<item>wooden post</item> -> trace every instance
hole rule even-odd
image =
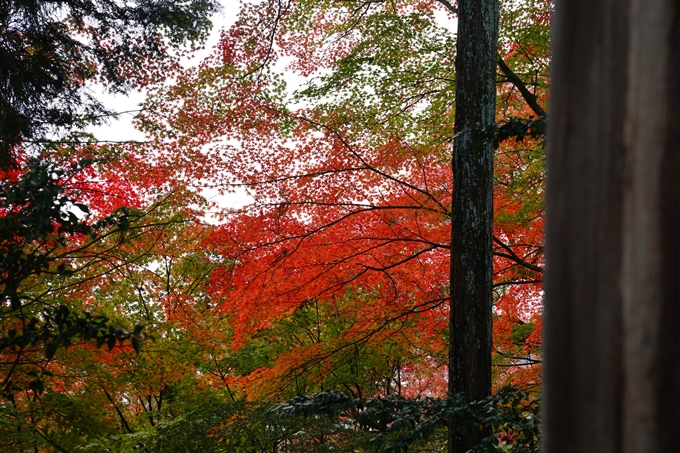
[[[680,421],[680,327],[680,154],[680,4],[673,0],[608,0],[600,2],[565,0],[556,2],[547,168],[545,313],[544,326],[544,424],[543,447],[544,453],[674,452],[678,449],[675,431]]]

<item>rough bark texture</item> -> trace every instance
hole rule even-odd
[[[494,121],[496,92],[495,87],[498,22],[499,8],[497,0],[460,0],[457,7],[459,12],[456,66],[457,78],[455,132],[453,166],[454,182],[451,261],[451,302],[449,368],[449,392],[463,393],[468,401],[480,400],[491,394],[491,332],[492,286],[493,154],[492,146],[479,146],[474,136],[477,129]],[[463,437],[449,436],[449,449],[450,453],[463,453],[478,443],[482,432],[477,436]]]
[[[679,218],[680,210],[680,187],[677,174],[680,158],[680,90],[677,79],[680,59],[680,6],[675,0],[636,0],[595,2],[574,0],[557,2],[554,26],[551,114],[548,144],[548,173],[546,225],[544,412],[543,451],[547,453],[570,452],[677,452],[675,428],[680,420],[680,328],[680,260]]]

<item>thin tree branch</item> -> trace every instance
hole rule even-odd
[[[516,281],[512,281],[496,283],[493,284],[493,287],[497,287],[509,285],[520,285],[529,284],[542,283],[543,280],[538,279],[540,280],[530,280]]]
[[[121,421],[121,423],[126,430],[132,435],[133,431],[124,416],[119,408],[111,396],[106,389],[103,386],[101,387],[105,395],[110,402],[114,407]]]
[[[546,117],[547,115],[546,111],[538,104],[535,94],[531,93],[524,83],[522,81],[506,64],[503,59],[503,58],[498,57],[498,66],[506,77],[520,92],[525,101],[538,117]]]
[[[521,258],[506,244],[495,236],[494,235],[493,241],[505,250],[508,253],[498,252],[493,252],[494,255],[509,259],[529,269],[542,274],[544,270],[543,268],[534,264],[528,262]]]
[[[445,0],[436,0],[437,2],[441,4],[448,10],[454,14],[458,14],[458,9],[454,6],[449,1]]]

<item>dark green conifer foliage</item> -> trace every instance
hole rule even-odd
[[[110,0],[73,0],[55,1],[33,0],[1,0],[0,5],[0,168],[6,168],[14,163],[13,155],[17,146],[46,139],[54,134],[101,121],[111,114],[85,88],[88,82],[103,82],[112,92],[125,92],[144,85],[161,76],[160,68],[168,68],[178,57],[168,50],[186,45],[195,46],[203,40],[211,25],[210,16],[218,8],[215,0],[196,0],[176,1],[141,0],[130,2],[118,2]]]

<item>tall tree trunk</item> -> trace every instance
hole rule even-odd
[[[462,393],[467,401],[483,399],[491,394],[492,229],[493,213],[493,150],[491,146],[479,146],[474,136],[478,129],[494,121],[496,92],[495,83],[499,8],[497,0],[459,0],[458,5],[458,21],[456,71],[457,75],[455,130],[453,166],[454,181],[451,260],[451,291],[449,369],[449,393]],[[484,432],[474,435],[460,436],[449,435],[449,453],[463,453],[478,443]]]
[[[543,451],[547,453],[572,452],[625,453],[674,452],[678,450],[675,430],[680,421],[680,289],[680,187],[677,174],[680,164],[680,21],[680,4],[675,0],[609,0],[601,2],[567,0],[557,2],[555,15],[548,159],[544,341],[544,412]]]

